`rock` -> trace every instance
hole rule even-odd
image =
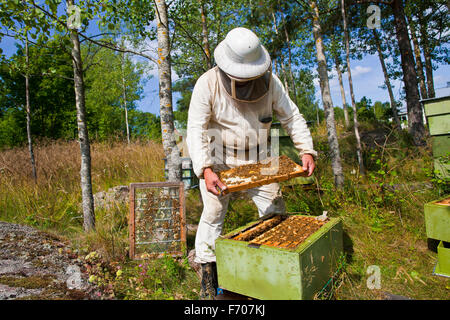
[[[385,300],[410,300],[412,299],[404,296],[392,294],[388,292],[382,292]]]
[[[118,186],[110,188],[106,192],[104,191],[98,192],[94,194],[94,202],[95,208],[102,208],[109,209],[118,204],[121,205],[126,204],[129,198],[129,187],[122,185],[123,186]]]
[[[57,247],[68,247],[68,244],[50,234],[22,225],[0,222],[0,300],[9,299],[67,299],[67,291],[70,299],[100,299],[92,294],[97,288],[87,282],[87,276],[83,271],[81,260],[77,262],[70,258],[66,250],[56,250]]]

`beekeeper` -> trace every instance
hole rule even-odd
[[[302,160],[303,168],[310,176],[315,168],[314,158],[317,154],[313,147],[312,137],[303,117],[299,112],[298,107],[293,103],[278,77],[271,72],[271,59],[267,51],[253,32],[245,28],[235,28],[228,33],[226,37],[215,49],[214,56],[217,66],[204,73],[197,81],[193,91],[188,114],[187,129],[187,144],[194,171],[200,180],[199,184],[203,205],[203,209],[195,240],[195,262],[201,264],[202,274],[201,298],[214,298],[217,286],[215,247],[215,241],[221,233],[224,219],[227,210],[230,194],[222,196],[219,192],[227,187],[220,181],[216,173],[221,170],[265,159],[270,153],[269,133],[274,114],[290,136]],[[273,183],[247,191],[256,205],[260,217],[269,214],[281,214],[286,211],[278,183]]]

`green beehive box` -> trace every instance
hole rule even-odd
[[[446,97],[442,97],[426,99],[421,100],[422,104],[423,103],[425,114],[428,117],[449,114],[450,112],[450,105],[449,107],[450,101],[450,96],[444,96]]]
[[[240,241],[229,239],[235,234],[252,226],[258,222],[251,223],[217,239],[215,247],[219,287],[227,290],[258,299],[275,300],[299,300],[312,299],[316,293],[323,288],[336,270],[339,258],[343,253],[342,232],[342,223],[340,218],[330,218],[330,220],[298,246],[292,249],[279,248],[265,245],[255,246],[245,241]]]
[[[449,134],[450,130],[450,114],[443,114],[445,115],[433,116],[428,117],[428,121],[430,133],[430,135],[434,136],[436,135]]]
[[[450,247],[447,242],[445,246],[443,241],[442,240],[439,244],[437,249],[438,253],[438,260],[435,269],[434,273],[437,275],[441,275],[443,276],[450,277]]]
[[[434,158],[442,157],[446,157],[449,156],[450,152],[450,135],[443,135],[439,136],[432,136],[431,139],[433,155]]]
[[[448,156],[450,152],[450,96],[442,97],[429,99],[425,99],[421,101],[423,105],[428,124],[429,131],[432,138],[432,146],[434,161],[434,169],[438,171],[437,176],[444,179],[450,179],[450,164]]]
[[[448,196],[446,199],[442,199],[431,202],[425,204],[424,208],[425,218],[426,233],[428,238],[450,242],[450,205],[442,204],[443,200],[450,199]]]

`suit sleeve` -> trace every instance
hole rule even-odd
[[[186,140],[189,153],[192,160],[194,173],[200,178],[203,178],[203,170],[208,167],[212,166],[213,162],[210,154],[209,145],[209,141],[207,133],[209,121],[211,116],[212,104],[211,98],[213,94],[213,88],[209,88],[208,82],[206,77],[202,76],[197,81],[194,87],[189,107],[187,125],[187,136]]]
[[[290,98],[278,77],[274,73],[272,78],[273,84],[273,108],[278,120],[290,136],[296,148],[299,152],[300,157],[306,154],[311,154],[315,159],[318,153],[314,150],[313,145],[312,136],[304,118],[300,113],[298,108]]]

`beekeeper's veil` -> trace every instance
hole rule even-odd
[[[265,95],[268,91],[271,78],[271,60],[267,51],[253,32],[245,28],[235,28],[228,33],[226,37],[217,47],[214,52],[215,60],[220,70],[221,80],[228,93],[235,99],[248,102],[256,101]]]

